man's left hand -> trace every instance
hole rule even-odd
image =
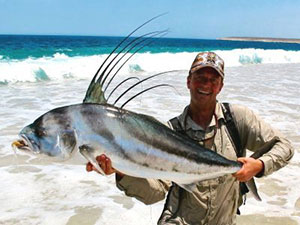
[[[249,181],[252,177],[256,175],[264,169],[264,166],[262,161],[258,159],[250,158],[252,157],[246,158],[247,157],[243,157],[236,159],[240,162],[244,164],[243,165],[241,169],[233,175],[237,180],[241,182],[245,182]]]

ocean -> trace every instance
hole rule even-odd
[[[18,131],[42,114],[56,107],[82,102],[89,83],[102,62],[120,41],[123,37],[54,36],[12,35],[0,35],[0,152],[0,186],[1,190],[0,201],[1,207],[0,224],[43,224],[47,225],[102,224],[119,224],[128,225],[137,224],[150,225],[155,224],[164,205],[163,201],[150,206],[145,205],[135,199],[127,197],[116,188],[113,176],[104,177],[94,173],[86,173],[85,168],[85,160],[79,157],[69,163],[50,162],[12,150],[11,143],[18,138]],[[238,217],[238,224],[300,224],[300,201],[298,172],[300,168],[299,148],[300,144],[300,81],[299,77],[300,65],[300,44],[211,40],[164,38],[155,38],[135,55],[132,49],[126,56],[133,56],[121,69],[109,87],[107,93],[111,92],[113,87],[127,77],[136,77],[114,92],[111,98],[111,103],[128,87],[138,80],[164,71],[179,70],[152,78],[124,96],[117,104],[120,105],[136,93],[154,85],[162,83],[171,85],[175,88],[163,87],[153,89],[129,102],[125,107],[130,110],[150,115],[163,122],[179,114],[189,102],[189,93],[186,87],[186,77],[190,66],[196,54],[201,51],[214,51],[225,60],[225,74],[224,87],[219,97],[220,101],[246,105],[275,128],[280,130],[292,143],[295,149],[295,155],[289,165],[267,177],[256,180],[263,202],[258,202],[249,194],[246,203],[241,208],[242,215]]]

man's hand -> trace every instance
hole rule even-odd
[[[102,155],[96,157],[96,160],[106,175],[110,175],[114,173],[116,173],[120,176],[122,177],[123,175],[122,173],[114,169],[112,166],[111,160],[106,155],[102,154]],[[88,172],[95,171],[99,173],[99,172],[89,161],[86,165],[86,169]]]
[[[259,173],[264,169],[264,165],[262,161],[258,159],[255,159],[250,157],[248,158],[247,158],[244,157],[236,159],[240,162],[243,163],[243,167],[237,172],[234,174],[233,175],[238,181],[242,182],[246,182],[250,180],[251,178]]]

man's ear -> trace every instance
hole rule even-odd
[[[224,85],[223,81],[223,79],[219,89],[218,94],[220,93]]]
[[[187,88],[190,89],[191,76],[190,74],[187,78]]]

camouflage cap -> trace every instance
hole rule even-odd
[[[193,73],[198,70],[205,67],[210,67],[216,70],[223,79],[224,77],[224,62],[216,53],[212,52],[202,52],[197,55],[191,66],[190,73],[190,74]]]

